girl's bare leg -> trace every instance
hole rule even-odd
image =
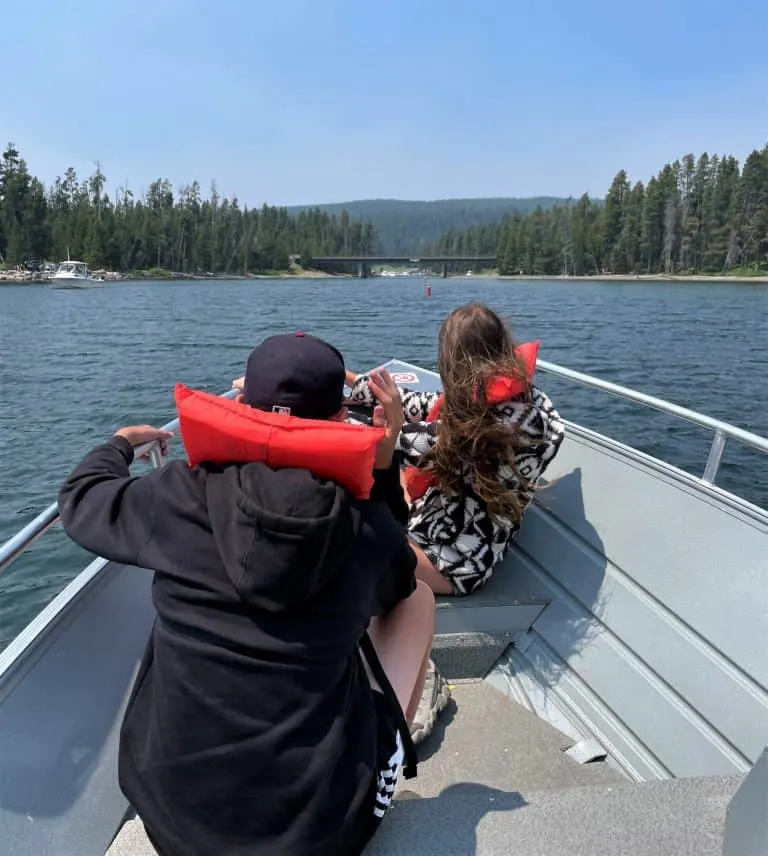
[[[423,550],[411,539],[409,539],[411,548],[413,549],[417,557],[416,577],[428,585],[435,594],[446,595],[452,595],[455,593],[452,585],[435,567],[432,562]]]
[[[417,581],[417,587],[410,597],[402,601],[385,616],[371,618],[368,631],[381,663],[405,714],[408,725],[412,723],[421,697],[433,639],[435,618],[435,605],[433,593],[425,583]],[[373,680],[373,688],[378,688]]]
[[[400,473],[400,481],[403,492],[405,499],[409,506],[413,503],[408,492],[405,475],[406,471],[405,468],[401,468]]]

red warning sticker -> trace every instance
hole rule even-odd
[[[395,372],[390,375],[396,384],[418,383],[418,376],[412,372]]]

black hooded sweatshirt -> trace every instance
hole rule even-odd
[[[194,467],[178,460],[139,478],[128,473],[134,450],[124,438],[116,437],[92,450],[62,485],[58,506],[66,533],[77,543],[102,557],[155,571],[152,590],[157,617],[123,721],[119,754],[119,781],[161,856],[302,856],[358,852],[361,825],[374,809],[377,735],[372,692],[357,649],[371,616],[385,612],[413,591],[416,559],[391,509],[403,509],[396,468],[378,472],[370,501],[357,501],[335,483],[318,480],[305,469],[272,470],[262,463]]]

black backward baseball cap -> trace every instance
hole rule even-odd
[[[285,412],[297,417],[309,419],[327,419],[339,412],[344,404],[345,365],[341,353],[330,344],[309,334],[297,332],[269,337],[252,351],[247,361],[243,394],[246,403],[259,410]]]

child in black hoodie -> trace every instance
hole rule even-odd
[[[402,524],[406,510],[392,453],[402,421],[402,404],[392,379],[383,371],[373,379],[388,431],[378,448],[370,500],[354,499],[344,488],[302,469],[272,469],[262,462],[190,466],[179,460],[137,478],[128,473],[136,446],[170,437],[148,426],[127,427],[89,453],[67,479],[59,494],[59,510],[66,533],[78,544],[106,558],[154,571],[153,596],[157,617],[120,731],[119,785],[142,819],[159,856],[222,856],[359,854],[390,804],[401,765],[407,777],[416,771],[408,727],[421,695],[434,627],[434,595],[414,578],[416,560]],[[253,351],[248,361],[241,403],[263,410],[281,409],[302,418],[343,420],[344,361],[337,349],[307,334],[272,336]]]

